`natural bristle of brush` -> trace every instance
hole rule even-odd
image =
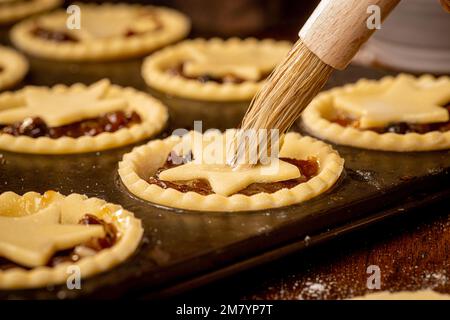
[[[259,133],[262,128],[269,131],[273,129],[279,130],[278,136],[281,137],[293,124],[300,117],[301,113],[318,93],[326,83],[334,69],[325,63],[312,52],[299,40],[293,47],[283,62],[277,66],[267,80],[262,88],[253,99],[244,117],[240,127],[240,131],[255,130]],[[236,135],[237,150],[247,150],[246,152],[236,153],[230,164],[235,166],[246,161],[243,159],[244,153],[252,154],[252,151],[258,150],[259,159],[264,156],[260,153],[269,150],[273,142],[269,133],[266,140],[268,145],[260,145],[254,140],[246,146],[243,145],[247,142],[239,139],[239,135]]]

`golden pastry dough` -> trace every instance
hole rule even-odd
[[[5,24],[9,24],[35,14],[44,12],[52,9],[57,7],[61,5],[63,1],[61,0],[30,0],[26,1],[18,0],[3,0],[0,4],[0,25]]]
[[[10,48],[0,46],[0,91],[8,88],[16,84],[22,80],[25,76],[29,68],[28,63],[25,57],[18,52]]]
[[[81,11],[81,29],[70,29],[66,28],[67,13],[63,10],[41,16],[21,22],[11,30],[11,39],[15,45],[27,52],[35,56],[61,60],[93,61],[117,59],[143,55],[183,38],[189,33],[190,27],[189,19],[181,13],[170,8],[125,4],[77,4]],[[59,42],[36,37],[32,32],[37,26],[42,27],[49,30],[63,32],[78,41],[63,41]]]
[[[253,183],[266,183],[282,181],[299,178],[301,175],[299,170],[296,166],[280,160],[277,162],[273,161],[271,165],[265,166],[244,167],[240,169],[234,169],[226,165],[204,164],[197,164],[192,162],[170,169],[163,171],[159,176],[161,180],[168,181],[184,181],[198,179],[204,179],[209,182],[214,193],[225,196],[228,196],[238,192]],[[277,174],[264,174],[264,170],[275,172]]]
[[[183,67],[186,75],[194,77],[198,77],[206,74],[212,76],[223,77],[232,74],[240,78],[250,81],[259,81],[264,74],[270,73],[273,69],[280,61],[286,53],[287,47],[286,50],[266,50],[257,46],[247,46],[243,45],[242,48],[237,49],[230,46],[211,46],[197,47],[193,46],[190,50],[188,60]]]
[[[110,86],[110,81],[105,79],[90,86],[85,90],[77,91],[51,92],[46,88],[30,87],[26,88],[24,92],[25,101],[24,106],[8,109],[0,110],[0,124],[10,124],[21,121],[29,117],[39,117],[45,121],[47,125],[54,127],[61,126],[87,119],[94,118],[101,114],[116,111],[128,109],[128,102],[123,98],[103,98]]]
[[[374,131],[342,126],[329,120],[335,115],[337,110],[344,110],[352,115],[362,117],[363,128],[377,124],[385,124],[391,121],[406,121],[414,123],[430,123],[448,120],[448,112],[438,105],[450,101],[450,77],[435,78],[429,75],[425,75],[418,78],[408,75],[401,75],[397,77],[386,77],[377,81],[364,79],[352,84],[330,90],[322,93],[316,97],[303,113],[302,118],[304,125],[309,132],[318,137],[335,143],[368,149],[403,152],[412,151],[424,151],[448,149],[450,145],[450,131],[443,132],[434,131],[423,134],[415,133],[398,134],[394,133],[378,133]]]
[[[449,120],[449,114],[447,110],[440,105],[450,101],[450,83],[443,78],[435,83],[421,83],[416,81],[415,78],[405,75],[399,75],[392,83],[390,87],[380,91],[371,93],[365,92],[346,92],[335,94],[335,108],[346,112],[352,116],[358,117],[359,121],[359,127],[362,129],[385,126],[395,122],[417,123],[421,124],[441,122],[445,122]]]
[[[233,168],[227,165],[227,141],[233,141],[232,134],[235,130],[228,130],[226,134],[220,135],[218,139],[207,141],[207,138],[203,139],[202,134],[195,132],[185,138],[184,142],[179,146],[184,146],[189,145],[188,149],[192,152],[194,160],[176,167],[164,171],[159,174],[160,179],[166,181],[185,181],[199,179],[204,179],[208,181],[214,193],[226,196],[236,193],[253,183],[265,183],[276,182],[299,178],[301,177],[300,170],[296,166],[281,160],[273,161],[268,165],[242,166],[238,168]],[[204,142],[201,144],[187,139],[191,137]],[[184,153],[184,150],[179,150],[179,153]]]
[[[141,123],[109,133],[105,132],[95,136],[84,136],[77,138],[63,137],[56,139],[45,137],[33,138],[26,136],[16,136],[0,133],[0,149],[18,152],[48,154],[56,154],[79,153],[97,151],[123,146],[147,138],[161,130],[167,122],[168,114],[166,107],[157,100],[142,92],[137,91],[131,88],[124,88],[110,84],[108,80],[103,80],[88,87],[81,84],[75,84],[70,87],[59,85],[52,88],[40,87],[27,87],[17,92],[0,94],[0,124],[10,124],[15,121],[19,121],[31,116],[39,116],[46,120],[50,126],[58,126],[97,116],[107,112],[120,110],[137,112],[141,118]]]
[[[27,193],[21,196],[11,192],[0,194],[0,256],[5,257],[21,265],[30,267],[30,269],[20,268],[14,268],[0,271],[0,289],[17,289],[32,288],[65,283],[68,277],[67,266],[79,266],[81,276],[85,278],[107,270],[124,261],[136,250],[143,233],[140,220],[134,218],[133,214],[116,205],[111,204],[96,198],[90,198],[77,194],[72,194],[66,197],[53,191],[49,191],[42,195],[32,192]],[[89,226],[78,225],[78,221],[88,213],[94,215],[106,222],[114,225],[119,235],[115,244],[110,248],[104,249],[92,255],[86,256],[75,262],[60,263],[54,267],[45,266],[46,260],[57,250],[72,248],[77,245],[92,237],[102,236],[104,232],[103,228],[95,225]]]
[[[185,41],[157,52],[145,60],[142,69],[142,75],[149,86],[166,93],[192,99],[215,101],[250,100],[262,86],[261,77],[271,72],[287,53],[291,47],[291,43],[281,41],[248,39],[243,40],[235,38],[224,40],[215,38],[210,40],[198,39]],[[240,83],[219,83],[210,81],[203,83],[194,79],[190,79],[179,76],[174,76],[167,72],[169,68],[174,67],[183,63],[183,72],[186,76],[195,77],[206,75],[220,77],[231,75],[241,78],[244,82]]]
[[[277,181],[299,175],[298,169],[287,166],[283,171],[283,175],[276,177],[260,175],[256,172],[254,177],[247,176],[244,169],[240,172],[245,179],[236,178],[238,174],[233,175],[236,185],[223,173],[223,165],[219,165],[219,169],[217,178],[223,178],[221,186],[218,179],[215,183],[215,187],[221,194],[213,194],[204,196],[194,192],[183,193],[171,188],[165,189],[153,184],[149,184],[147,180],[159,168],[164,164],[171,151],[178,149],[180,144],[189,141],[189,134],[183,138],[172,136],[164,140],[153,140],[146,145],[135,148],[131,153],[125,155],[123,159],[119,164],[119,174],[124,184],[131,193],[145,200],[165,206],[189,210],[208,211],[247,211],[281,207],[303,202],[324,192],[334,185],[342,172],[344,160],[329,146],[324,143],[309,137],[303,137],[295,133],[289,133],[285,137],[283,146],[279,156],[298,159],[305,159],[309,157],[316,157],[319,163],[319,173],[307,182],[298,185],[290,189],[283,189],[273,193],[261,193],[250,196],[239,194],[227,195],[247,184],[251,179],[261,181]],[[196,171],[190,173],[182,170],[172,171],[174,180],[185,174],[192,178],[210,175],[212,171],[199,170],[197,166]],[[219,133],[207,133],[203,136],[206,142]],[[264,173],[270,174],[270,170]]]
[[[26,267],[36,267],[45,265],[53,254],[58,251],[73,248],[79,244],[87,241],[92,238],[101,238],[105,236],[104,230],[102,226],[70,225],[60,224],[61,214],[61,207],[53,205],[31,215],[22,217],[6,217],[0,216],[0,256]]]

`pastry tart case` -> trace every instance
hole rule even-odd
[[[223,213],[199,212],[164,208],[139,199],[131,194],[122,183],[118,174],[118,163],[124,155],[132,150],[133,146],[86,154],[52,156],[23,154],[0,151],[0,193],[11,191],[21,194],[31,191],[42,193],[51,189],[64,194],[78,193],[119,204],[142,221],[144,237],[136,253],[123,263],[110,271],[82,280],[82,290],[69,290],[64,286],[28,290],[0,291],[0,298],[37,298],[142,297],[160,297],[170,295],[273,260],[309,246],[392,216],[407,214],[409,210],[450,196],[450,151],[403,153],[375,151],[332,145],[345,160],[345,171],[333,188],[324,194],[301,204],[282,208],[249,212]],[[75,63],[68,64],[31,59],[31,69],[27,82],[37,85],[51,85],[60,81],[68,85],[78,82],[91,83],[108,76],[112,83],[131,86],[154,94],[168,106],[171,117],[168,129],[157,138],[166,138],[174,128],[192,126],[192,119],[204,119],[203,130],[213,127],[224,128],[237,125],[247,103],[211,103],[171,97],[149,90],[142,79],[136,77],[140,69],[140,60],[82,65]],[[387,75],[383,72],[352,66],[347,71],[335,74],[327,88],[355,81],[363,77],[377,79]],[[303,131],[300,123],[294,130]]]

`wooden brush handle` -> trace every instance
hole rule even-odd
[[[363,43],[365,43],[376,29],[368,29],[367,21],[372,13],[368,13],[369,6],[374,5],[379,6],[382,20],[388,16],[388,15],[401,0],[322,0],[299,34],[303,43],[325,63],[336,69],[345,69],[359,49]]]

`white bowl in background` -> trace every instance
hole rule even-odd
[[[385,21],[382,26],[367,43],[355,60],[356,63],[375,63],[398,70],[416,72],[428,72],[441,74],[450,73],[450,14],[444,11],[438,0],[403,0]]]

